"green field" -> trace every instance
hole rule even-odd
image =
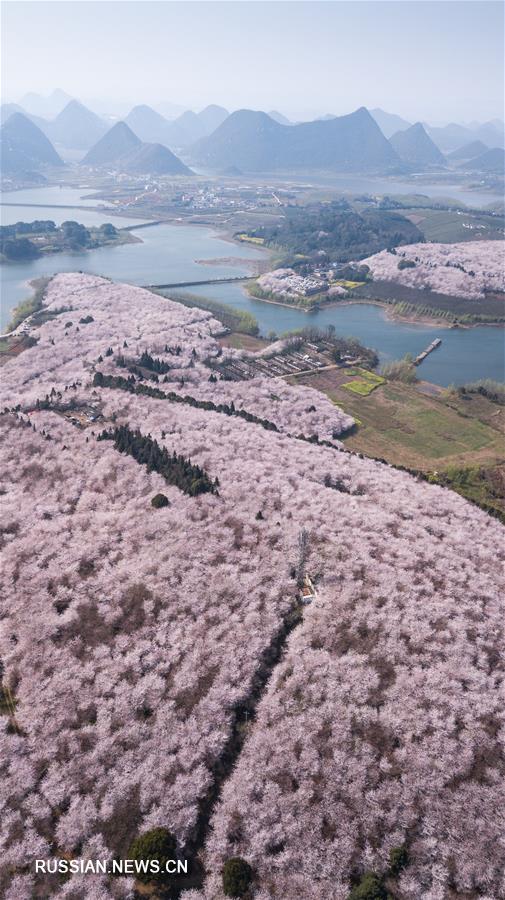
[[[388,382],[370,396],[352,396],[338,388],[332,399],[362,423],[356,434],[346,439],[346,445],[371,455],[384,457],[396,463],[427,469],[443,465],[498,461],[505,456],[503,445],[503,434],[489,424],[490,407],[495,405],[483,398],[474,405],[474,400],[449,402],[442,398],[424,395],[414,386]],[[484,414],[489,418],[487,422],[480,417]]]
[[[464,396],[421,383],[415,385],[386,381],[367,395],[348,389],[351,378],[355,378],[354,384],[365,379],[359,369],[335,369],[310,375],[292,376],[291,383],[306,384],[326,394],[332,401],[355,419],[357,427],[343,439],[347,447],[373,457],[385,459],[394,464],[429,472],[446,470],[452,467],[491,467],[505,463],[505,407],[477,393]],[[369,378],[378,377],[371,373],[367,373]]]
[[[498,218],[485,213],[471,213],[430,209],[409,208],[402,211],[422,232],[426,240],[431,241],[445,243],[468,241],[478,239],[504,239],[504,223],[503,218]]]
[[[376,388],[385,383],[385,379],[381,376],[374,373],[368,370],[359,368],[357,369],[348,370],[348,376],[357,376],[351,381],[342,383],[341,387],[345,389],[361,396],[367,396],[373,392]]]
[[[371,457],[383,459],[395,465],[421,471],[427,474],[430,481],[449,487],[505,521],[505,407],[478,394],[459,395],[421,384],[416,386],[395,382],[386,382],[367,395],[349,391],[345,379],[351,374],[338,369],[311,376],[293,377],[293,383],[305,383],[325,393],[332,401],[355,419],[356,426],[343,440],[346,447]]]

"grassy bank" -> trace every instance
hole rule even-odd
[[[44,296],[48,285],[52,277],[42,277],[29,283],[34,289],[33,295],[20,303],[12,311],[12,317],[6,330],[9,332],[14,330],[29,316],[42,309]]]
[[[163,294],[161,295],[189,307],[196,307],[211,312],[227,328],[231,331],[246,335],[255,336],[259,333],[259,327],[257,322],[253,315],[247,311],[235,308],[206,297],[201,296],[190,293],[171,291],[170,294]],[[155,293],[163,293],[159,291]]]

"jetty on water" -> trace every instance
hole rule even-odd
[[[419,365],[427,356],[441,345],[442,341],[440,338],[436,338],[436,339],[432,341],[426,349],[416,357],[414,361],[414,365]]]

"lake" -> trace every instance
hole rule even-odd
[[[106,222],[112,222],[118,227],[144,222],[148,220],[125,215],[117,216],[99,206],[105,201],[91,198],[82,200],[82,196],[93,192],[91,188],[53,187],[33,188],[16,191],[0,192],[0,221],[2,225],[14,224],[21,221],[28,222],[36,220],[53,220],[57,226],[67,220],[74,220],[88,227],[101,225]]]
[[[396,322],[388,319],[384,310],[371,304],[336,306],[308,314],[296,309],[264,303],[248,296],[239,284],[221,284],[190,288],[192,292],[250,311],[257,319],[263,334],[273,331],[280,333],[309,324],[325,327],[331,323],[342,335],[352,335],[377,350],[382,361],[400,358],[406,353],[418,354],[437,336],[442,338],[442,346],[428,357],[418,370],[421,378],[442,385],[463,383],[480,378],[504,379],[504,329],[485,326],[468,329],[445,328]],[[2,293],[1,328],[6,329],[12,308],[30,294],[26,281],[60,271],[81,270],[140,285],[228,277],[249,273],[251,269],[247,261],[263,258],[263,253],[255,248],[223,240],[211,228],[192,225],[160,224],[137,232],[143,243],[49,256],[25,263],[2,265],[0,273]],[[56,202],[57,196],[71,203],[90,204],[89,210],[66,210],[25,208],[28,220],[47,217],[56,221],[73,218],[86,224],[100,224],[110,220],[117,224],[131,224],[134,220],[111,216],[91,206],[97,201],[81,201],[80,196],[88,190],[51,187],[2,195],[3,199],[16,196],[25,202]],[[244,260],[242,264],[206,266],[194,260],[228,257]],[[3,211],[12,211],[21,207],[3,207]],[[92,221],[85,222],[84,216],[90,216]]]
[[[265,255],[255,248],[235,244],[218,237],[211,228],[191,225],[160,224],[151,228],[139,229],[138,234],[143,243],[101,248],[89,251],[60,253],[25,262],[0,265],[0,281],[2,290],[1,319],[1,329],[5,330],[13,308],[31,293],[25,282],[38,277],[66,271],[82,271],[107,276],[118,281],[125,281],[140,285],[224,277],[249,274],[250,268],[245,264],[208,266],[196,263],[195,259],[229,257],[252,260],[261,258]]]
[[[339,334],[356,337],[365,345],[377,350],[381,363],[400,358],[408,352],[415,356],[437,337],[442,338],[442,346],[428,356],[418,369],[419,377],[440,385],[459,384],[483,378],[505,381],[504,329],[500,327],[482,326],[466,329],[406,323],[390,320],[384,308],[371,304],[350,304],[335,306],[309,313],[296,309],[263,302],[249,296],[240,284],[226,284],[189,288],[190,292],[211,298],[248,311],[257,319],[262,335],[274,331],[278,334],[310,325],[324,328],[331,324]]]

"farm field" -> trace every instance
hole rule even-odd
[[[376,457],[384,458],[397,465],[403,465],[428,471],[451,465],[479,464],[492,466],[503,458],[503,409],[483,397],[467,400],[446,399],[444,395],[428,396],[415,386],[389,382],[379,387],[366,397],[343,388],[343,384],[347,379],[343,370],[335,370],[309,376],[293,377],[292,383],[303,383],[319,389],[346,412],[354,417],[358,423],[356,430],[344,439],[346,447]]]
[[[375,390],[376,388],[385,383],[385,379],[374,373],[365,369],[358,368],[348,371],[348,374],[354,376],[351,381],[342,383],[342,387],[356,394],[363,396],[367,396]]]
[[[393,464],[421,470],[430,474],[430,480],[447,486],[486,509],[493,511],[501,517],[505,517],[505,455],[503,451],[503,436],[505,432],[505,415],[503,407],[478,394],[461,396],[431,390],[433,386],[421,383],[416,386],[388,382],[366,392],[360,386],[366,384],[358,375],[353,380],[356,387],[350,390],[342,369],[293,378],[293,383],[304,383],[318,388],[356,420],[356,427],[344,440],[346,447],[369,456],[384,459]]]
[[[445,210],[413,208],[402,210],[403,214],[415,224],[423,234],[426,240],[445,243],[472,241],[476,239],[503,239],[504,233],[504,219],[484,213],[464,213],[460,211],[449,211]]]

